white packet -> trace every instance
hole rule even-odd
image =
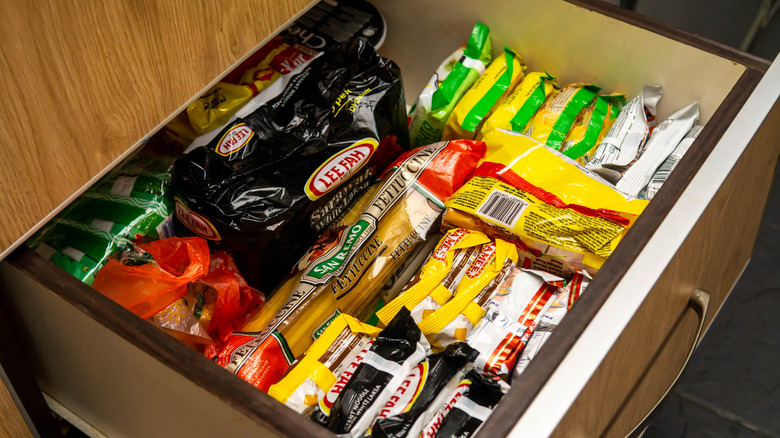
[[[694,103],[678,111],[656,127],[649,139],[640,158],[632,165],[615,186],[618,190],[630,196],[637,197],[639,193],[651,180],[655,171],[670,155],[683,138],[698,120],[699,116],[699,102]]]
[[[646,188],[641,191],[639,195],[640,199],[652,199],[661,187],[682,157],[688,150],[701,131],[703,127],[702,125],[695,125],[682,140],[672,153],[656,171]]]

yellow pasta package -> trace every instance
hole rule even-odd
[[[505,48],[503,54],[495,58],[485,71],[457,104],[447,120],[442,136],[442,140],[463,139],[473,139],[484,119],[488,116],[504,94],[509,92],[523,79],[526,66],[522,58],[509,48]]]
[[[479,131],[476,138],[481,139],[490,131],[497,129],[504,129],[523,133],[527,125],[537,111],[548,97],[558,92],[559,86],[556,78],[545,72],[533,72],[526,75],[522,81],[503,102],[501,102],[488,118]]]
[[[578,83],[567,85],[561,89],[560,93],[550,96],[536,113],[524,132],[528,136],[554,149],[559,149],[581,111],[588,107],[598,94],[600,88],[594,85]]]
[[[512,239],[520,239],[530,250],[547,251],[549,247],[556,249],[556,256],[577,260],[592,273],[598,270],[648,203],[620,193],[611,185],[569,158],[523,135],[500,130],[489,133],[485,139],[489,152],[467,183],[446,202],[447,210],[445,221],[449,225],[469,228]]]

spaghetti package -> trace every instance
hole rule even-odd
[[[524,132],[527,125],[537,111],[548,97],[559,90],[557,79],[546,72],[533,72],[526,75],[522,81],[503,102],[500,101],[498,106],[490,115],[481,128],[476,138],[481,139],[489,132],[495,129],[504,129],[516,132]]]
[[[391,438],[418,437],[424,424],[424,419],[423,415],[429,407],[437,398],[440,392],[457,373],[477,356],[478,351],[470,347],[465,343],[456,343],[448,346],[443,352],[429,356],[414,368],[404,379],[395,392],[380,411],[366,435],[377,438]]]
[[[502,286],[500,291],[487,306],[487,312],[467,340],[470,345],[481,352],[475,362],[475,367],[478,371],[497,375],[505,379],[509,377],[520,353],[542,317],[553,302],[562,294],[563,290],[553,284],[560,279],[539,271],[516,269],[510,275]]]
[[[402,309],[389,325],[378,334],[365,356],[341,391],[333,405],[329,416],[323,418],[316,410],[312,418],[335,433],[354,437],[361,436],[371,424],[376,414],[383,408],[410,373],[426,356],[428,348],[425,340],[407,310]],[[470,356],[470,351],[464,355]]]
[[[420,322],[419,327],[431,344],[435,352],[454,342],[466,340],[470,332],[483,316],[485,311],[484,307],[498,290],[502,282],[515,266],[517,262],[517,250],[513,244],[501,239],[483,246],[481,252],[467,270],[465,275],[458,286],[453,298]]]
[[[659,167],[672,153],[686,135],[698,121],[699,115],[699,104],[696,102],[678,111],[656,127],[646,144],[643,153],[638,159],[616,184],[618,190],[631,196],[638,196],[640,191],[646,187]]]
[[[243,328],[245,332],[262,332],[242,343],[234,343],[220,352],[219,363],[238,375],[266,376],[272,372],[264,368],[283,362],[281,358],[289,350],[293,358],[301,356],[336,312],[350,314],[362,321],[370,315],[380,297],[382,287],[413,250],[436,233],[443,210],[443,201],[462,185],[484,153],[484,142],[454,141],[430,145],[404,154],[388,170],[380,183],[355,204],[361,212],[357,219],[347,227],[331,230],[307,253],[258,314],[251,318]],[[279,356],[279,360],[259,359]]]
[[[360,354],[370,346],[380,329],[362,323],[347,314],[339,314],[328,326],[312,345],[301,360],[287,373],[283,379],[269,388],[268,394],[297,412],[309,416],[319,403],[321,410],[329,414],[335,398],[325,399],[325,394],[330,394],[330,390],[338,382],[342,388],[349,379],[366,353]]]
[[[399,69],[393,62],[383,58],[364,40],[356,40],[313,60],[306,69],[292,78],[282,93],[243,118],[237,118],[209,143],[189,150],[175,162],[173,180],[177,234],[194,234],[209,240],[212,247],[226,250],[235,256],[250,283],[268,291],[272,290],[318,236],[346,211],[349,206],[398,155],[408,147],[404,94]]]
[[[400,295],[376,313],[378,318],[385,325],[389,323],[402,306],[410,310],[415,322],[419,322],[450,299],[467,268],[480,251],[481,245],[491,241],[483,233],[462,229],[452,229],[445,234],[431,254],[428,260],[412,281],[409,288]]]
[[[526,65],[521,57],[509,48],[504,48],[504,53],[493,60],[485,71],[457,104],[447,120],[442,136],[443,140],[460,139],[473,139],[485,118],[489,115],[501,98],[523,80],[526,69]]]
[[[440,66],[421,93],[416,102],[411,116],[410,131],[411,144],[416,147],[437,142],[442,139],[442,133],[449,117],[455,107],[469,89],[485,71],[491,59],[492,47],[488,27],[481,23],[476,23],[464,49],[459,49]],[[454,65],[449,64],[454,61]]]
[[[475,370],[470,370],[451,394],[446,402],[423,429],[420,436],[425,438],[452,437],[467,437],[474,436],[482,424],[487,418],[509,388],[507,384],[495,376],[480,373]]]
[[[686,135],[671,154],[655,172],[652,178],[645,189],[638,195],[642,199],[652,199],[666,180],[671,172],[674,170],[677,164],[682,157],[688,150],[700,133],[703,127],[700,125],[695,125]]]
[[[663,88],[659,86],[649,86],[645,85],[642,93],[628,103],[623,109],[611,128],[598,146],[586,167],[611,183],[617,183],[628,169],[643,153],[645,144],[655,124],[656,105],[663,93]]]
[[[530,362],[536,355],[541,347],[546,341],[572,306],[589,285],[590,280],[590,276],[586,273],[579,271],[573,277],[569,283],[551,302],[549,306],[543,313],[531,335],[527,338],[527,342],[520,355],[513,372],[512,377],[517,378],[527,367]]]
[[[467,183],[446,202],[447,210],[445,221],[448,225],[482,231],[488,234],[521,241],[528,248],[546,251],[548,246],[559,249],[558,255],[565,257],[570,262],[595,272],[622,238],[648,202],[627,197],[571,159],[523,135],[499,130],[490,132],[485,139],[489,152]]]
[[[556,150],[560,149],[569,132],[582,111],[588,107],[601,89],[595,85],[578,83],[564,86],[558,94],[550,96],[536,113],[526,129],[525,134],[538,141]]]
[[[608,95],[598,95],[591,105],[581,112],[559,150],[569,158],[575,159],[582,164],[587,164],[595,152],[596,147],[601,143],[606,134],[612,126],[625,102],[625,96],[621,94],[612,94]]]

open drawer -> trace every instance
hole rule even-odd
[[[589,288],[483,426],[480,436],[625,436],[644,418],[672,383],[696,339],[698,313],[689,310],[690,296],[698,287],[710,292],[709,309],[701,315],[706,329],[749,259],[780,150],[776,139],[780,133],[780,67],[648,21],[597,1],[506,0],[421,2],[410,0],[373,0],[386,17],[388,36],[380,52],[400,64],[409,101],[417,95],[439,62],[460,44],[477,19],[490,26],[495,51],[506,44],[524,56],[530,71],[545,70],[559,77],[560,84],[588,81],[632,97],[639,93],[643,84],[662,84],[666,90],[657,114],[660,120],[692,101],[700,101],[705,129],[660,191],[594,279]],[[19,333],[31,368],[52,407],[66,417],[78,419],[95,434],[113,437],[166,436],[333,436],[330,432],[305,419],[62,271],[30,250],[21,247],[0,264],[0,304]]]

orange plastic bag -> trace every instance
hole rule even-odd
[[[95,289],[142,318],[146,319],[161,311],[186,294],[188,284],[208,273],[210,258],[208,244],[203,238],[182,238],[175,237],[137,246],[137,248],[150,254],[155,259],[149,263],[136,266],[130,266],[120,263],[113,255],[98,273],[93,284]]]

